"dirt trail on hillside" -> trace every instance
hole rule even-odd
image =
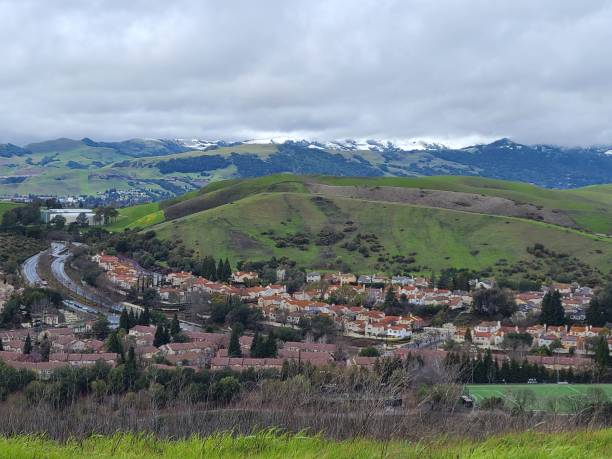
[[[403,203],[438,208],[485,214],[525,218],[536,220],[568,227],[576,227],[575,222],[565,213],[551,209],[541,208],[535,205],[526,203],[520,203],[507,198],[488,196],[470,193],[411,188],[393,187],[379,187],[335,186],[316,183],[307,183],[308,188],[314,193],[330,197],[342,197],[374,201]]]

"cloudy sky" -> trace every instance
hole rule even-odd
[[[26,143],[34,140],[63,137],[109,140],[137,137],[168,137],[244,139],[284,135],[322,139],[364,137],[399,139],[417,137],[464,141],[505,136],[527,143],[545,142],[570,145],[612,143],[612,1],[508,0],[396,0],[212,1],[96,0],[0,0],[0,142]]]

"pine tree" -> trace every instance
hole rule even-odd
[[[224,277],[224,264],[222,260],[220,258],[217,266],[216,275],[217,279],[219,282],[223,282],[225,280]]]
[[[561,296],[558,290],[553,291],[555,292],[547,292],[542,301],[541,313],[540,318],[540,323],[544,324],[557,326],[565,324],[565,313],[562,305]]]
[[[23,348],[23,354],[28,355],[31,353],[32,349],[32,342],[29,334],[28,332]]]
[[[595,360],[597,368],[600,373],[604,372],[608,366],[610,361],[609,351],[609,347],[606,339],[604,336],[600,336],[598,339],[595,351]]]
[[[208,278],[212,281],[218,281],[216,264],[214,258],[210,257],[208,257],[208,264],[209,276]]]
[[[128,332],[130,328],[129,321],[129,316],[127,311],[124,307],[120,315],[119,322],[119,329],[122,329]]]
[[[158,347],[168,343],[169,341],[165,330],[163,325],[158,323],[154,337],[153,346]]]
[[[257,358],[261,357],[261,338],[258,331],[256,331],[250,348],[250,356],[253,358]]]
[[[396,293],[394,288],[391,284],[387,290],[385,296],[384,302],[383,305],[383,309],[386,311],[391,311],[396,308],[399,307],[399,303],[396,297]]]
[[[181,331],[180,324],[176,313],[175,313],[171,322],[170,327],[170,335],[173,337],[177,336]]]
[[[149,307],[146,304],[141,315],[140,316],[139,321],[140,325],[144,325],[146,326],[150,325],[151,320]]]
[[[264,357],[269,358],[273,358],[277,356],[277,345],[275,336],[273,331],[270,331],[270,332],[267,339],[265,343],[265,353]]]
[[[136,317],[133,309],[131,309],[128,315],[128,323],[129,327],[127,331],[135,325],[137,324],[137,319]]]
[[[228,350],[228,357],[241,357],[242,355],[239,339],[240,335],[239,328],[236,327],[232,329],[232,333],[230,339]]]
[[[121,359],[123,359],[124,352],[123,347],[116,331],[109,336],[109,337],[106,343],[106,348],[108,352],[117,354],[121,356]]]
[[[224,281],[227,282],[231,277],[232,273],[232,269],[228,259],[226,258],[225,262],[224,263]]]

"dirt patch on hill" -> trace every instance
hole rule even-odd
[[[558,210],[548,209],[528,203],[522,203],[506,198],[459,192],[397,187],[377,187],[335,186],[314,183],[309,183],[308,187],[313,193],[330,197],[342,197],[384,202],[393,202],[485,214],[526,218],[574,228],[576,223],[566,214]]]

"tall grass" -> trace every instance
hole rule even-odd
[[[612,446],[612,429],[603,430],[558,434],[545,434],[531,432],[494,437],[482,442],[451,442],[438,440],[428,444],[397,441],[381,442],[360,439],[347,441],[333,441],[314,436],[296,435],[284,435],[271,430],[247,436],[236,436],[226,433],[203,437],[194,436],[183,440],[159,440],[152,436],[124,434],[109,436],[94,436],[82,441],[55,442],[39,436],[20,436],[0,439],[0,458],[22,459],[29,458],[134,458],[245,458],[332,458],[336,459],[381,458],[431,459],[454,458],[497,458],[553,458],[592,459],[609,457]]]

